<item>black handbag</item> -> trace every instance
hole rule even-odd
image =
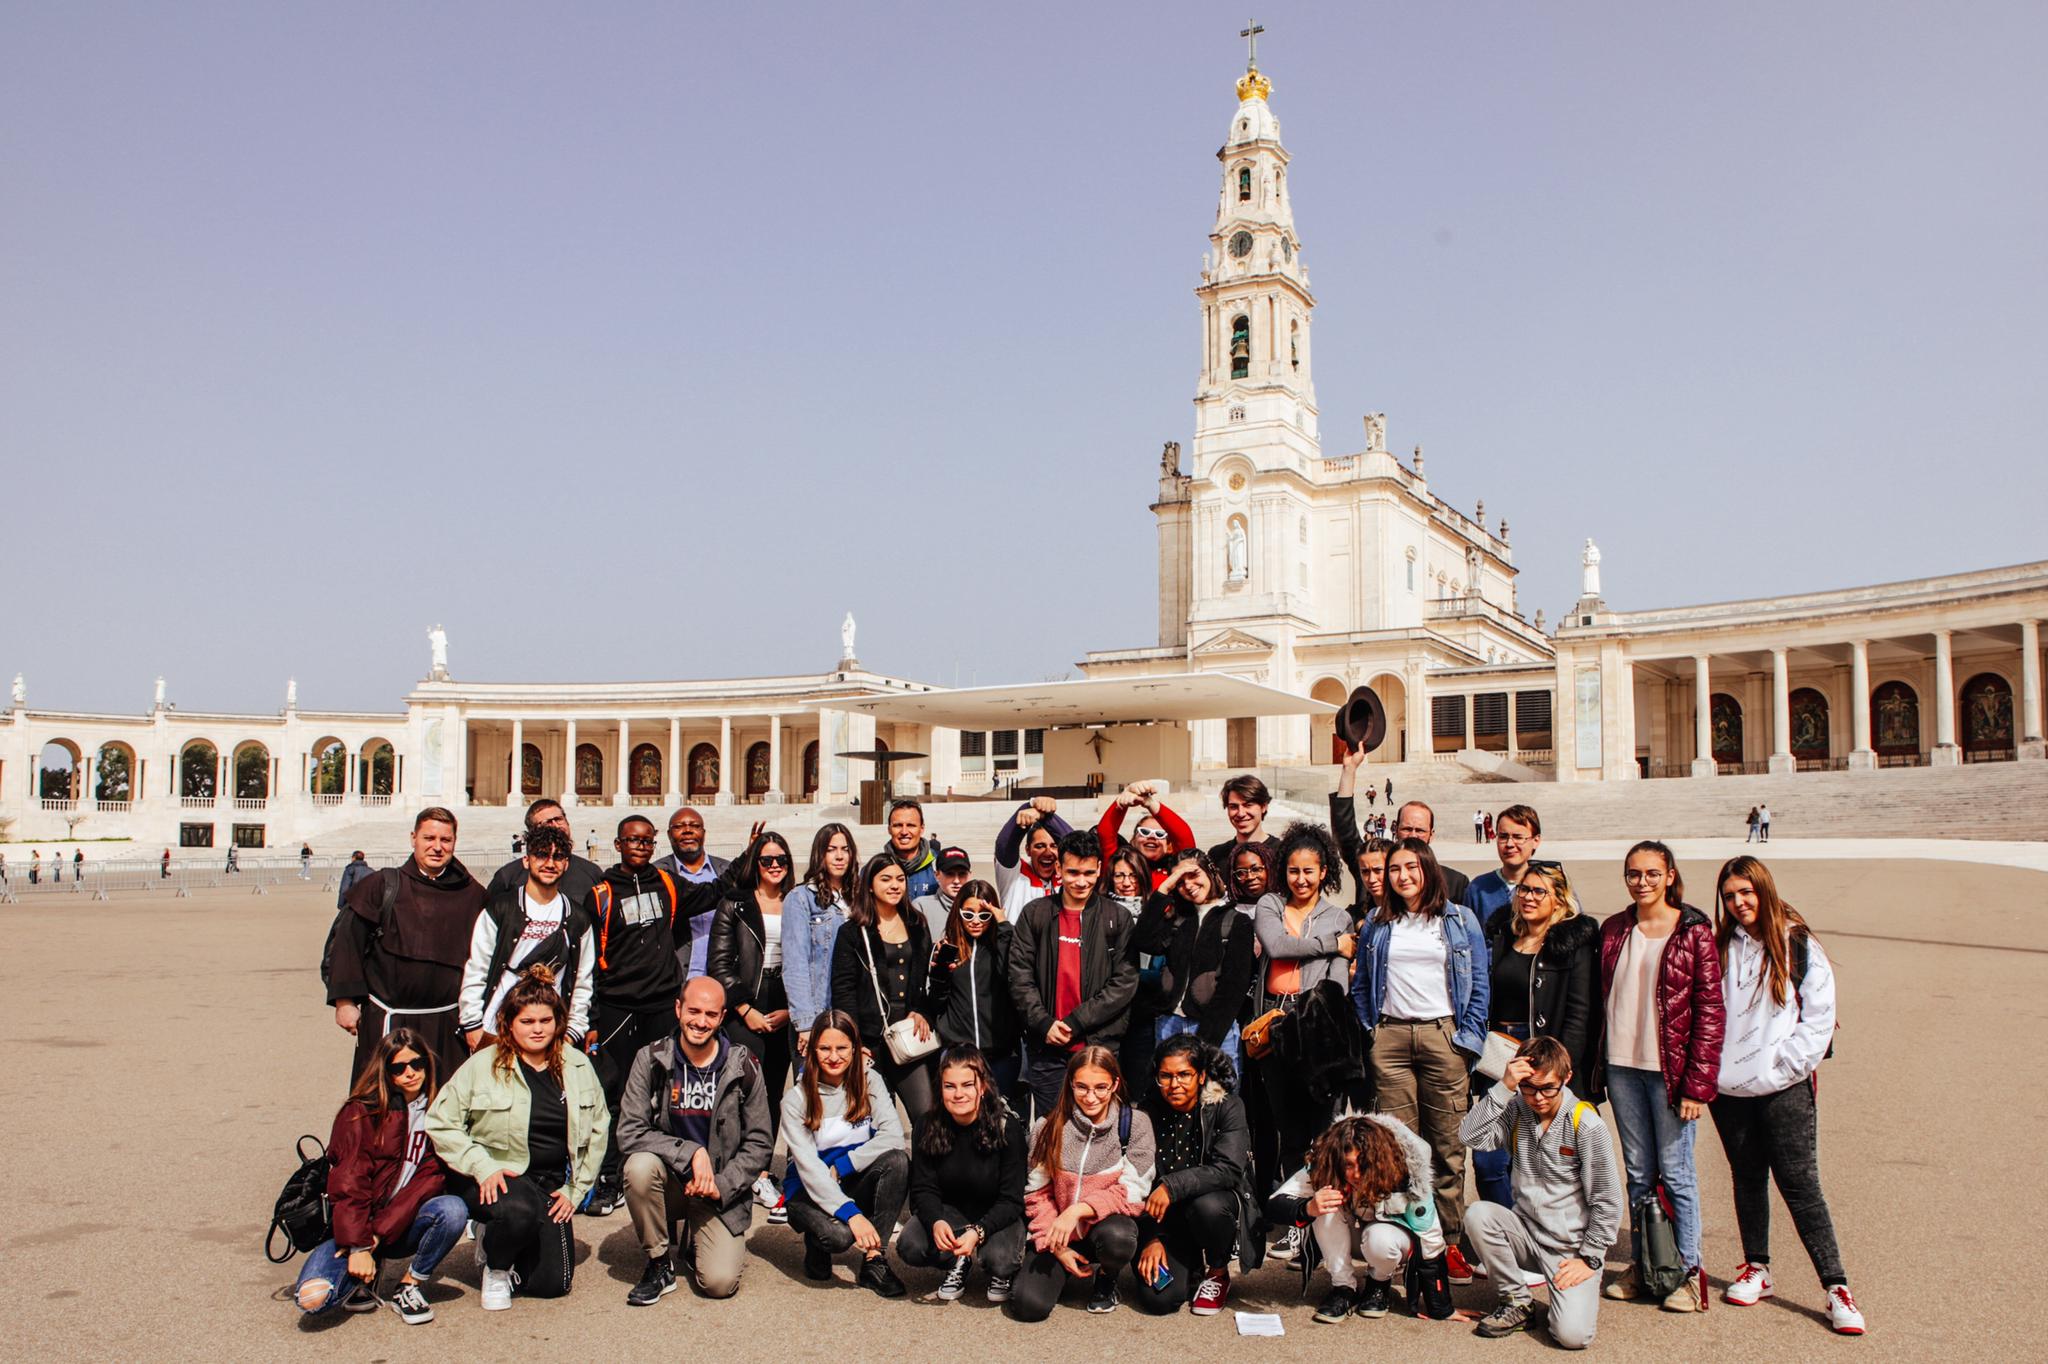
[[[332,1238],[332,1213],[327,1191],[327,1179],[331,1163],[323,1144],[313,1135],[303,1135],[294,1147],[301,1164],[287,1179],[274,1207],[273,1218],[263,1246],[266,1257],[271,1263],[284,1264],[295,1254],[308,1252]],[[307,1158],[303,1149],[305,1141],[314,1141],[317,1153]],[[281,1254],[274,1247],[281,1232],[286,1243]]]

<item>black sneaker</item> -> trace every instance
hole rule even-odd
[[[1368,1274],[1354,1310],[1356,1315],[1371,1318],[1378,1318],[1387,1315],[1391,1306],[1391,1281],[1373,1278]]]
[[[433,1310],[425,1298],[418,1284],[410,1282],[402,1282],[389,1299],[390,1304],[405,1324],[414,1325],[430,1323],[434,1318]]]
[[[815,1281],[827,1281],[833,1277],[834,1263],[832,1254],[823,1248],[807,1243],[803,1263],[803,1272],[806,1278]]]
[[[968,1282],[971,1265],[969,1257],[961,1255],[953,1257],[935,1293],[937,1299],[944,1302],[956,1301],[964,1294]]]
[[[1329,1324],[1341,1322],[1354,1313],[1358,1297],[1352,1289],[1334,1286],[1318,1307],[1313,1317],[1314,1322]]]
[[[356,1279],[350,1276],[344,1286],[338,1306],[342,1311],[354,1314],[374,1313],[379,1304],[371,1283]]]
[[[649,1258],[646,1269],[638,1283],[629,1291],[626,1301],[631,1306],[653,1305],[662,1297],[674,1292],[678,1286],[676,1277],[668,1257]]]
[[[1094,1277],[1093,1286],[1085,1309],[1092,1314],[1105,1314],[1113,1312],[1121,1305],[1116,1272],[1108,1270],[1099,1270]]]
[[[987,1301],[992,1304],[1004,1304],[1011,1299],[1013,1287],[1013,1277],[990,1275],[985,1293]]]
[[[583,1210],[588,1216],[607,1216],[616,1211],[624,1204],[623,1188],[617,1184],[600,1180],[593,1188]]]
[[[906,1287],[893,1271],[885,1255],[878,1254],[864,1259],[857,1275],[857,1285],[868,1288],[879,1296],[890,1299],[904,1297],[907,1292]]]

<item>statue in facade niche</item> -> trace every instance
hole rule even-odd
[[[296,708],[297,699],[297,690],[295,679],[288,679],[286,705],[288,709]]]
[[[1180,459],[1181,447],[1178,441],[1166,441],[1161,456],[1161,471],[1163,476],[1176,477],[1180,475]]]
[[[1244,582],[1248,575],[1248,546],[1246,533],[1242,522],[1234,520],[1230,523],[1226,538],[1227,582]]]

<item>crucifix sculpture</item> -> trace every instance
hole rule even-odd
[[[1258,24],[1255,20],[1248,20],[1248,27],[1240,32],[1240,36],[1248,41],[1248,70],[1256,71],[1256,46],[1257,36],[1264,32],[1263,26]]]

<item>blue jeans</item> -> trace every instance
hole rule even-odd
[[[1608,1098],[1615,1116],[1621,1142],[1631,1210],[1651,1194],[1655,1181],[1661,1177],[1671,1202],[1680,1255],[1689,1270],[1701,1264],[1699,1204],[1694,1162],[1695,1122],[1683,1121],[1667,1102],[1664,1080],[1660,1072],[1610,1065],[1607,1078]],[[1632,1245],[1639,1243],[1639,1232],[1632,1225]]]
[[[1159,1017],[1156,1021],[1155,1041],[1163,1045],[1171,1037],[1197,1032],[1198,1024],[1193,1020],[1174,1014]],[[1240,1041],[1240,1024],[1234,1021],[1218,1047],[1229,1057],[1241,1076],[1243,1064]],[[1242,1085],[1230,1086],[1233,1093]]]
[[[1512,1152],[1505,1145],[1495,1150],[1473,1150],[1469,1155],[1479,1199],[1508,1208],[1514,1207],[1512,1192]],[[1492,1029],[1525,1041],[1530,1033],[1525,1023],[1492,1023]],[[1489,1086],[1493,1083],[1475,1072],[1473,1080],[1475,1097],[1481,1086]]]
[[[409,1253],[413,1256],[408,1270],[415,1282],[429,1281],[438,1265],[463,1235],[469,1216],[466,1203],[458,1196],[440,1195],[422,1204],[403,1243],[379,1248],[390,1258]],[[316,1278],[331,1285],[325,1299],[315,1307],[301,1309],[309,1315],[324,1313],[338,1306],[342,1296],[340,1290],[348,1281],[347,1258],[330,1239],[309,1253],[298,1278],[298,1287]]]

